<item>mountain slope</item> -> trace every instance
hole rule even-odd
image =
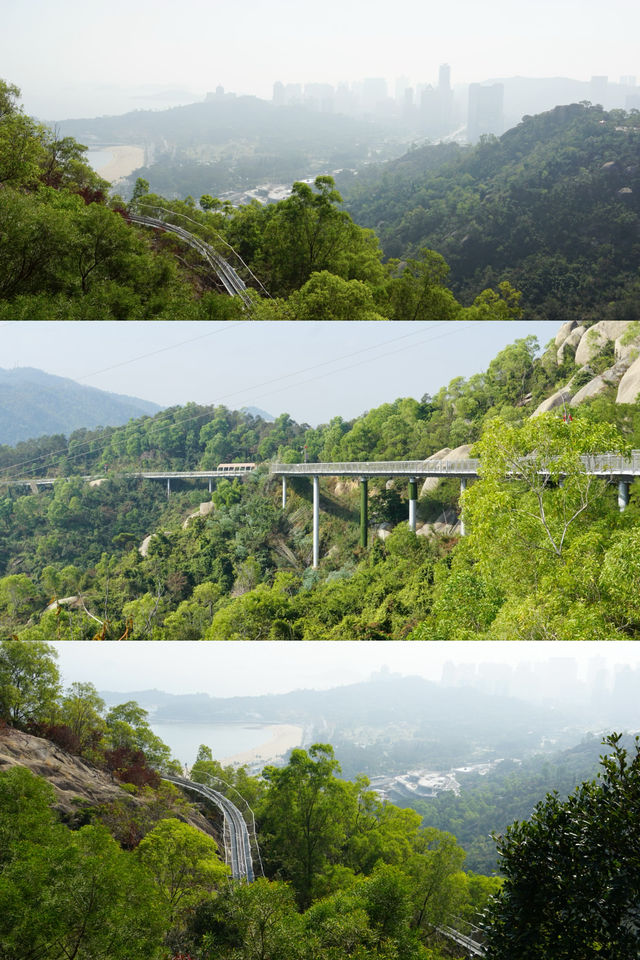
[[[129,419],[157,413],[162,407],[154,403],[128,396],[111,393],[81,385],[70,379],[51,375],[33,368],[19,368],[10,370],[0,369],[0,444],[11,444],[45,435],[62,433],[66,435],[79,428],[91,428],[102,425],[116,426],[127,423]]]
[[[496,279],[507,280],[521,291],[525,316],[551,320],[636,318],[640,297],[637,264],[640,251],[640,126],[635,115],[618,109],[607,112],[587,104],[571,104],[528,118],[498,139],[488,138],[472,149],[433,145],[414,150],[404,157],[340,185],[350,212],[358,224],[376,229],[388,257],[415,256],[423,246],[438,251],[451,267],[451,287],[466,302]]]

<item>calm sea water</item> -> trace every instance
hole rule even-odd
[[[86,156],[88,164],[97,172],[113,159],[114,154],[107,150],[88,150]]]
[[[214,759],[220,760],[257,747],[271,740],[272,725],[217,724],[175,723],[150,722],[150,725],[154,733],[158,736],[170,747],[175,758],[189,765],[195,761],[199,747],[202,743],[211,748]]]

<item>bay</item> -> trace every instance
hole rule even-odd
[[[173,756],[183,764],[191,765],[195,762],[199,746],[203,744],[211,748],[214,759],[221,761],[236,754],[254,749],[270,741],[275,725],[265,724],[214,724],[150,722],[151,729],[171,748]]]
[[[91,149],[87,151],[86,156],[87,163],[91,166],[94,171],[98,172],[113,160],[114,156],[113,152],[107,150]]]

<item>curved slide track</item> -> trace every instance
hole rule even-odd
[[[130,211],[125,215],[128,221],[166,232],[174,233],[199,253],[212,269],[230,296],[239,296],[247,307],[251,307],[251,298],[247,291],[246,285],[231,265],[215,250],[200,238],[181,227],[159,218],[146,216]]]
[[[162,779],[166,780],[185,790],[189,790],[198,794],[222,810],[224,818],[224,841],[226,862],[231,868],[233,878],[251,882],[255,880],[249,832],[243,816],[238,808],[221,793],[204,785],[185,778],[168,774],[161,774]]]

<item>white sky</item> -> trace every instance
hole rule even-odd
[[[111,322],[8,322],[0,325],[0,368],[33,367],[114,393],[127,394],[168,406],[190,402],[221,403],[233,410],[254,405],[276,416],[287,411],[295,420],[316,425],[338,415],[348,420],[374,407],[401,397],[431,395],[455,377],[483,372],[502,347],[529,334],[537,335],[541,348],[554,336],[560,324],[552,321],[480,322],[367,323],[319,322],[315,323]]]
[[[637,39],[640,31],[640,5],[632,0],[457,0],[447,3],[404,0],[391,4],[386,0],[325,0],[321,5],[302,0],[245,0],[239,5],[219,0],[182,0],[179,4],[162,0],[56,0],[0,0],[0,75],[22,87],[26,111],[49,119],[115,113],[140,106],[139,95],[174,87],[199,96],[221,83],[227,90],[270,98],[273,82],[352,81],[367,77],[385,77],[391,82],[403,74],[413,82],[436,82],[439,63],[450,63],[454,84],[517,75],[536,77],[561,76],[588,81],[592,75],[608,75],[611,80],[640,73]]]
[[[440,680],[444,663],[505,663],[514,665],[570,657],[578,659],[583,675],[590,659],[598,658],[602,664],[640,665],[640,644],[627,642],[531,642],[527,643],[487,641],[475,643],[441,642],[406,643],[391,641],[374,643],[348,642],[209,642],[145,642],[126,641],[118,643],[75,642],[52,644],[59,652],[59,664],[65,685],[75,681],[90,681],[102,690],[124,692],[158,689],[171,693],[204,693],[224,697],[282,693],[297,689],[324,689],[364,680],[384,667],[406,676],[421,676],[436,682]]]

